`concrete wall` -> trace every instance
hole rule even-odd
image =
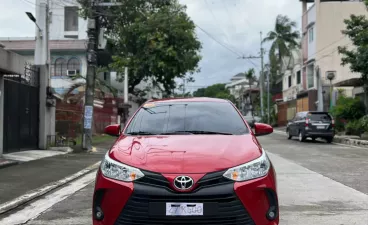
[[[26,65],[27,59],[27,58],[21,56],[15,53],[9,51],[3,50],[5,49],[0,48],[0,70],[9,72],[10,73],[23,74],[24,72],[24,66]]]
[[[88,26],[87,25],[87,21],[82,18],[79,18],[78,23],[78,31],[76,32],[65,32],[64,29],[64,17],[65,13],[64,8],[66,6],[77,6],[79,5],[76,0],[69,0],[67,1],[63,1],[62,3],[59,1],[50,1],[51,3],[51,7],[52,15],[50,27],[50,40],[58,40],[69,39],[71,38],[66,38],[65,35],[76,34],[78,37],[78,39],[87,39],[88,36],[86,31],[87,31]]]
[[[346,28],[343,20],[349,18],[351,14],[362,15],[368,15],[365,5],[361,2],[321,2],[318,4],[319,0],[315,2],[317,7],[316,22],[317,33],[316,46],[316,65],[320,66],[322,80],[325,84],[329,83],[325,75],[326,71],[331,70],[336,70],[337,76],[333,83],[335,83],[352,78],[360,77],[360,74],[350,72],[349,66],[341,67],[341,55],[338,54],[337,47],[342,46],[352,47],[351,41],[340,32]]]

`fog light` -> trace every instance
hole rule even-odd
[[[277,216],[276,209],[275,207],[270,207],[270,208],[267,213],[266,216],[268,220],[272,220],[276,219]]]
[[[99,221],[103,220],[104,216],[104,215],[101,208],[100,207],[96,207],[95,212],[95,216],[96,220],[100,220]]]

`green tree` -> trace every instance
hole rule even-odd
[[[130,72],[129,81],[129,92],[134,94],[136,86],[143,80],[150,79],[154,85],[163,89],[168,93],[172,92],[176,87],[175,78],[184,78],[187,74],[191,75],[199,70],[198,65],[201,58],[199,52],[201,48],[201,44],[198,40],[195,34],[195,25],[186,13],[186,8],[179,4],[177,0],[166,0],[162,1],[154,0],[118,0],[122,5],[108,8],[101,12],[95,14],[100,17],[100,24],[106,28],[106,36],[108,40],[108,49],[113,56],[113,62],[110,67],[121,73],[124,67],[128,67]],[[87,0],[79,0],[84,6],[84,14],[88,13],[90,9]],[[120,77],[121,81],[124,77]]]
[[[218,83],[220,84],[216,84],[206,87],[208,88],[201,88],[193,92],[193,96],[196,97],[206,97],[217,98],[226,99],[231,101],[234,103],[236,103],[235,97],[229,93],[231,92],[226,88],[226,84]]]
[[[210,86],[205,89],[205,95],[203,96],[208,97],[216,97],[219,93],[223,92],[227,94],[231,94],[230,93],[226,88],[226,84],[215,84]]]
[[[272,42],[271,47],[269,53],[270,62],[274,60],[273,56],[277,56],[277,63],[281,69],[283,63],[282,61],[283,57],[287,56],[292,57],[291,50],[297,48],[299,45],[298,40],[300,37],[299,31],[296,31],[296,22],[290,20],[287,16],[283,15],[278,15],[276,19],[274,30],[269,32],[265,38],[264,38],[263,42]]]
[[[205,96],[205,92],[206,88],[201,88],[197,89],[197,90],[193,92],[193,96],[196,97],[204,97]]]
[[[350,46],[339,46],[338,49],[339,53],[343,55],[341,64],[344,66],[349,65],[352,72],[361,73],[361,80],[363,84],[365,96],[365,105],[368,106],[368,43],[368,19],[363,15],[356,15],[352,14],[349,19],[345,19],[344,22],[346,25],[346,29],[342,31],[343,34],[348,36],[352,42],[355,48],[347,48]],[[366,7],[368,7],[368,0],[365,0]],[[368,107],[366,107],[366,113],[368,113]]]

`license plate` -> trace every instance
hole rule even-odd
[[[325,129],[325,126],[317,126],[317,129]]]
[[[166,216],[203,216],[203,203],[166,203]]]

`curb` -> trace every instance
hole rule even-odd
[[[3,162],[0,162],[0,169],[6,168],[12,166],[19,164],[19,162],[17,161],[7,161]]]
[[[55,189],[79,178],[95,170],[99,167],[101,161],[98,162],[72,175],[55,182],[52,182],[41,187],[30,191],[25,194],[14,199],[4,203],[0,205],[0,215],[11,210],[16,208],[28,202],[46,194]]]
[[[49,150],[64,152],[69,153],[73,153],[74,151],[72,148],[68,147],[50,147]]]
[[[333,141],[332,144],[346,146],[354,147],[358,148],[367,149],[368,147],[368,141],[360,140],[351,139],[338,137],[335,136]],[[285,131],[275,130],[274,129],[274,133],[281,135],[286,135]]]

